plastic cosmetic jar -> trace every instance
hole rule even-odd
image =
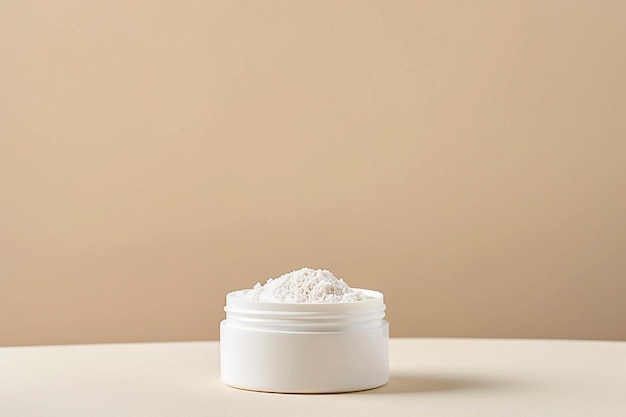
[[[221,377],[223,382],[229,386],[249,390],[288,393],[333,393],[366,390],[384,385],[389,379],[389,357],[388,353],[389,325],[385,318],[385,307],[382,293],[370,290],[360,290],[369,297],[363,301],[328,303],[292,303],[249,301],[238,298],[239,291],[229,293],[226,298],[226,319],[220,323]]]

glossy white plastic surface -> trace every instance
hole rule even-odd
[[[384,319],[383,294],[374,291],[362,290],[373,297],[368,300],[348,303],[306,304],[274,303],[245,301],[237,297],[237,292],[228,294],[226,307],[227,317],[220,327],[221,377],[225,384],[238,388],[261,391],[292,393],[326,393],[355,391],[373,388],[383,385],[389,380],[389,360],[388,351],[389,325]]]

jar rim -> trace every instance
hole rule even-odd
[[[233,291],[227,294],[226,299],[226,306],[241,309],[247,309],[264,311],[323,312],[333,312],[353,311],[373,308],[383,305],[383,294],[379,291],[357,288],[353,289],[359,291],[372,298],[357,301],[337,302],[304,303],[282,302],[254,301],[242,299],[239,295],[248,290],[246,289]]]

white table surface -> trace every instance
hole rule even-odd
[[[219,380],[219,344],[215,342],[199,342],[13,347],[0,348],[0,417],[59,416],[264,416],[422,416],[626,416],[626,342],[453,339],[430,339],[408,338],[390,340],[391,381],[382,388],[357,393],[316,395],[273,394],[245,391],[224,386]]]

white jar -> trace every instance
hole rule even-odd
[[[239,291],[229,293],[226,298],[226,319],[220,323],[221,377],[225,384],[239,388],[260,391],[291,393],[326,393],[355,391],[373,388],[383,385],[389,381],[389,365],[388,350],[389,328],[388,322],[384,320],[385,310],[382,293],[370,290],[359,290],[372,297],[362,301],[333,303],[291,303],[248,301],[238,297]]]

